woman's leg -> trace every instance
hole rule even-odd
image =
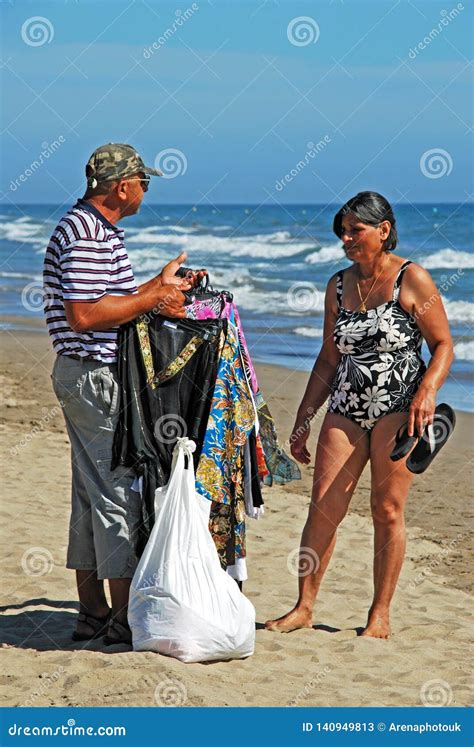
[[[368,616],[367,626],[361,635],[387,639],[390,635],[390,605],[397,583],[403,562],[406,542],[405,534],[404,509],[413,474],[405,467],[405,460],[392,462],[389,457],[394,445],[396,432],[407,420],[407,413],[393,413],[381,418],[372,431],[370,455],[372,478],[371,505],[374,528],[374,563],[373,567],[374,587],[374,597]]]
[[[286,616],[266,622],[266,628],[286,633],[304,627],[311,627],[314,602],[335,545],[337,528],[346,513],[355,487],[369,457],[369,436],[356,423],[340,415],[330,413],[326,416],[320,432],[315,462],[312,497],[307,520],[302,535],[300,552],[299,597],[295,606]]]

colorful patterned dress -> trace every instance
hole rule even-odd
[[[229,323],[227,333],[222,347],[210,413],[196,476],[196,490],[202,495],[212,501],[210,527],[223,566],[233,565],[236,559],[245,557],[244,447],[256,423],[256,411],[242,361],[236,328]]]

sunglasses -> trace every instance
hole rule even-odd
[[[139,181],[141,184],[143,191],[143,192],[147,192],[149,187],[150,177],[146,177],[144,178],[133,178],[125,180],[127,181]]]

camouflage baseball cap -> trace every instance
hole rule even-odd
[[[162,172],[156,169],[146,166],[138,153],[131,145],[116,143],[109,143],[99,147],[93,152],[86,165],[86,174],[88,186],[94,188],[100,182],[117,180],[126,178],[135,175],[140,172],[147,174],[158,176],[163,176]]]

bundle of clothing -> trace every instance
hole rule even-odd
[[[298,466],[279,445],[273,419],[260,390],[245,338],[239,314],[230,292],[212,290],[206,278],[188,299],[185,319],[170,319],[157,315],[144,315],[122,327],[119,334],[118,374],[121,386],[121,403],[120,414],[114,437],[112,468],[121,465],[133,470],[137,477],[136,486],[142,494],[142,521],[136,551],[142,552],[154,523],[154,491],[167,483],[171,472],[173,450],[178,437],[188,437],[197,444],[193,455],[197,491],[211,502],[209,527],[223,567],[238,581],[246,579],[245,517],[258,518],[264,513],[261,484],[286,483],[301,477]]]

